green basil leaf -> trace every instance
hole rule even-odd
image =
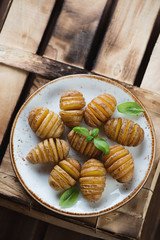
[[[61,196],[59,200],[59,205],[62,207],[70,207],[75,204],[78,198],[79,194],[79,188],[77,186],[73,186],[75,187],[72,187],[65,191]]]
[[[96,137],[99,131],[98,127],[97,129],[96,127],[94,130],[93,128],[91,135],[92,137]]]
[[[137,115],[144,111],[144,109],[136,102],[125,102],[127,103],[123,103],[117,106],[117,109],[118,111],[127,115]]]
[[[90,133],[88,129],[84,127],[74,127],[73,130],[74,131],[78,133],[83,135],[84,136],[88,136],[86,137],[90,136]]]
[[[110,150],[108,143],[103,139],[99,137],[95,137],[97,138],[94,138],[94,145],[99,149],[106,154],[109,154]]]
[[[92,141],[94,137],[92,136],[88,136],[85,141],[88,142]]]

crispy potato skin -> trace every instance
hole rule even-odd
[[[80,125],[80,122],[81,124],[83,118],[83,114],[84,110],[71,110],[69,111],[60,111],[59,113],[63,122],[67,127],[72,128],[76,126]]]
[[[57,162],[60,160],[64,159],[68,154],[70,149],[68,143],[64,140],[56,138],[57,139],[50,138],[49,139],[45,139],[45,140],[41,142],[27,154],[26,159],[33,164],[41,163],[54,162],[56,163]]]
[[[122,145],[127,146],[133,146],[133,147],[137,146],[142,143],[142,142],[144,138],[144,130],[138,125],[140,124],[134,123],[132,120],[124,119],[123,122],[121,118],[112,118],[114,119],[110,119],[105,123],[104,128],[106,136],[111,139]]]
[[[128,182],[132,179],[134,170],[134,164],[133,159],[128,149],[125,149],[124,146],[119,145],[115,145],[110,147],[110,153],[108,154],[104,154],[102,159],[104,163],[104,165],[108,173],[115,179],[119,182],[122,183]]]
[[[106,171],[103,164],[99,160],[95,159],[91,159],[86,162],[83,165],[81,169],[81,172],[79,180],[81,191],[85,199],[90,202],[95,202],[99,200],[100,199],[105,187],[106,175]]]
[[[115,110],[117,103],[115,97],[109,94],[102,94],[104,95],[100,95],[92,100],[87,106],[85,109],[84,114],[84,119],[87,125],[88,125],[92,127],[98,127],[108,119],[112,115]]]
[[[86,105],[85,100],[82,94],[83,93],[78,92],[80,91],[74,90],[70,90],[63,92],[63,94],[61,95],[60,102],[60,109],[65,110],[77,110],[82,109],[85,105],[85,103]]]
[[[85,141],[86,137],[73,131],[74,130],[71,130],[68,135],[68,140],[72,147],[74,149],[80,153],[86,156],[91,157],[96,157],[100,156],[102,152],[97,148],[95,146],[93,142],[93,139],[91,142],[87,142]]]
[[[34,108],[34,109],[30,111],[28,118],[29,124],[31,128],[35,133],[38,137],[43,138],[56,138],[61,136],[64,130],[64,125],[62,122],[61,118],[55,113],[46,108],[42,107],[37,107],[39,108]]]
[[[59,162],[59,165],[55,165],[55,166],[51,172],[48,180],[50,185],[54,190],[59,191],[66,190],[76,184],[76,180],[79,178],[80,174],[81,167],[80,163],[76,160],[72,158],[68,158]]]

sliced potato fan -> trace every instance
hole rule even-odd
[[[68,140],[72,147],[74,149],[80,153],[86,156],[91,157],[96,157],[101,155],[99,154],[103,153],[97,148],[95,146],[93,142],[93,140],[89,142],[86,142],[86,137],[80,134],[75,132],[76,131],[71,130],[68,135]]]
[[[60,191],[65,190],[75,185],[77,179],[79,178],[80,174],[81,167],[80,163],[76,160],[72,158],[68,158],[59,162],[59,165],[56,165],[52,171],[49,177],[49,183],[52,188],[57,191]]]
[[[37,107],[39,108],[34,108],[29,114],[28,120],[31,128],[36,134],[38,136],[41,138],[52,138],[50,137],[56,138],[61,136],[64,130],[64,126],[60,117],[55,113],[46,108],[42,107]]]
[[[110,147],[110,153],[103,156],[103,159],[104,165],[108,173],[115,179],[119,182],[123,183],[128,182],[132,179],[133,175],[134,168],[134,164],[133,159],[127,148],[126,150],[123,146],[119,145],[115,145]]]
[[[50,138],[41,142],[27,154],[26,159],[30,162],[34,164],[40,163],[51,162],[58,162],[58,161],[63,159],[68,155],[69,151],[69,146],[67,142],[61,139],[55,138],[57,139]]]
[[[81,191],[85,199],[89,201],[90,202],[94,202],[99,200],[100,199],[105,187],[106,175],[106,171],[103,164],[99,160],[93,159],[91,159],[89,160],[83,164],[79,180]]]
[[[136,122],[135,124],[132,120],[124,119],[123,122],[121,118],[114,118],[107,121],[104,126],[106,136],[111,139],[122,145],[127,146],[133,146],[133,147],[138,145],[143,141],[144,137],[144,131]]]
[[[80,125],[81,121],[82,123],[83,113],[85,111],[81,110],[72,110],[68,111],[60,111],[60,113],[59,113],[64,124],[69,127],[72,128],[76,126]]]
[[[85,105],[85,103],[86,105],[85,100],[82,94],[83,93],[78,92],[80,91],[74,90],[70,90],[63,92],[63,93],[60,100],[60,108],[63,110],[75,110],[82,109]]]
[[[92,100],[87,106],[85,109],[84,114],[84,119],[87,125],[91,126],[92,127],[97,127],[99,126],[109,118],[114,113],[117,103],[115,97],[109,94],[102,94],[104,95],[100,95]]]

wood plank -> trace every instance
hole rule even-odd
[[[90,49],[90,46],[93,40],[94,35],[101,17],[103,10],[107,1],[105,0],[98,1],[94,0],[87,0],[89,1],[81,0],[74,1],[70,0],[66,0],[64,3],[63,8],[60,15],[55,27],[51,38],[45,52],[45,56],[55,60],[67,63],[81,67],[84,67],[87,56]]]
[[[0,207],[0,219],[2,220],[0,226],[0,230],[1,234],[0,239],[12,239],[21,240],[19,239],[28,240],[37,240],[41,239],[44,229],[46,224],[38,220],[31,218],[27,216],[10,210],[5,208]],[[38,232],[37,230],[38,227]]]
[[[159,37],[156,43],[154,48],[148,65],[144,76],[142,81],[141,86],[142,88],[157,92],[158,93],[160,93],[160,34]]]
[[[63,64],[54,60],[44,57],[38,55],[30,52],[15,48],[16,49],[2,45],[0,45],[0,63],[21,69],[30,72],[35,73],[44,77],[51,79],[65,75],[80,73],[87,73],[87,71],[83,69],[72,66],[67,64]]]
[[[125,0],[119,0],[114,13],[109,27],[104,38],[102,46],[93,70],[95,72],[106,76],[115,79],[132,84],[134,83],[135,77],[141,62],[153,27],[160,7],[160,2],[152,0],[147,1],[143,0],[135,0],[131,1]]]
[[[0,32],[2,28],[8,12],[10,7],[13,0],[1,0],[0,3]]]
[[[38,0],[32,1],[18,0],[14,0],[11,7],[0,35],[0,44],[7,44],[9,46],[25,49],[28,51],[36,52],[49,19],[55,0]],[[1,65],[0,66],[0,92],[1,90],[0,99],[0,110],[2,114],[0,116],[0,126],[4,126],[0,130],[0,145],[2,140],[10,119],[12,113],[14,109],[23,87],[26,79],[28,75],[28,73],[22,71],[18,71],[14,69]],[[10,89],[10,95],[7,94]],[[3,110],[7,109],[7,111]]]

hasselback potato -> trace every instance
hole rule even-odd
[[[103,164],[99,160],[93,159],[91,159],[89,160],[83,164],[79,180],[81,191],[85,199],[91,202],[94,202],[99,200],[100,199],[105,187],[106,175],[106,171]]]
[[[144,137],[144,131],[136,122],[135,124],[132,120],[124,119],[123,122],[121,118],[114,118],[107,121],[104,126],[106,136],[111,139],[122,145],[127,146],[133,146],[133,147],[138,145],[143,141]]]
[[[69,146],[67,142],[61,139],[55,138],[57,139],[50,138],[49,139],[45,139],[45,140],[41,142],[27,154],[26,159],[30,162],[34,164],[40,163],[53,162],[58,162],[58,161],[63,159],[68,155],[69,151]]]
[[[71,158],[68,158],[59,162],[59,165],[56,165],[52,171],[49,177],[49,183],[52,188],[57,191],[60,191],[65,190],[75,185],[77,179],[79,178],[80,174],[81,167],[80,163],[76,160]]]
[[[108,119],[112,115],[115,110],[117,103],[115,97],[109,94],[102,94],[104,95],[100,95],[92,100],[87,106],[85,109],[84,114],[84,119],[87,125],[91,126],[92,127],[97,127],[99,126]]]
[[[55,113],[44,107],[36,107],[38,108],[34,108],[29,114],[28,118],[29,124],[31,128],[36,134],[38,136],[41,138],[52,138],[50,137],[56,138],[61,136],[64,130],[64,126],[60,117]]]
[[[78,92],[80,91],[74,90],[70,90],[63,92],[63,93],[60,99],[60,109],[65,110],[75,110],[82,109],[85,105],[85,103],[86,105],[85,100],[82,94],[83,93]]]
[[[76,126],[80,125],[81,121],[82,123],[83,114],[84,110],[72,110],[68,111],[62,111],[59,113],[64,124],[69,127],[72,128]]]
[[[87,142],[85,141],[87,137],[80,134],[72,130],[71,130],[68,135],[68,140],[72,147],[74,149],[84,155],[90,157],[98,157],[102,152],[97,148],[95,146],[93,142],[93,140],[89,142]]]
[[[134,166],[133,158],[129,152],[129,150],[120,145],[115,145],[110,147],[110,153],[108,154],[103,155],[103,159],[104,165],[108,173],[115,179],[119,182],[123,183],[127,182],[131,180],[133,176]]]

